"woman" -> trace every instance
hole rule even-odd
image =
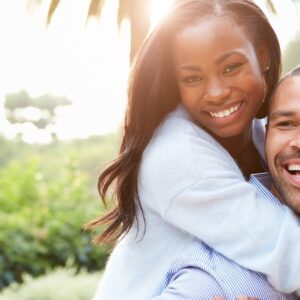
[[[273,285],[285,292],[300,289],[300,279],[296,276],[300,271],[300,238],[300,231],[297,219],[289,209],[281,210],[260,198],[255,189],[244,180],[249,174],[263,169],[263,128],[258,120],[253,121],[256,115],[266,116],[266,100],[279,77],[280,67],[280,50],[277,38],[264,14],[251,0],[186,0],[178,3],[170,14],[148,37],[137,56],[130,78],[129,99],[125,120],[125,126],[119,157],[99,177],[99,190],[103,200],[114,181],[113,191],[117,205],[110,213],[91,223],[90,227],[106,224],[106,229],[98,238],[98,242],[119,239],[108,263],[98,290],[94,299],[148,299],[157,295],[161,292],[167,270],[194,237],[196,237],[243,266],[266,274]],[[293,248],[289,241],[293,238]]]

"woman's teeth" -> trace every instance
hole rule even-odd
[[[221,118],[226,117],[230,115],[235,112],[239,108],[240,104],[237,105],[232,107],[226,110],[218,112],[213,112],[215,113],[209,112],[209,114],[213,117]]]

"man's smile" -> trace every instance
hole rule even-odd
[[[279,157],[278,162],[280,165],[281,169],[283,169],[283,177],[288,184],[297,188],[300,188],[300,161],[299,154],[295,153],[292,158],[290,154],[289,157],[285,159],[284,158],[280,158]]]

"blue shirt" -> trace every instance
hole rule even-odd
[[[225,299],[234,300],[240,295],[255,297],[259,299],[300,299],[294,294],[284,294],[275,290],[268,282],[264,274],[258,273],[242,267],[221,254],[215,251],[206,244],[195,238],[178,259],[174,263],[166,275],[164,289],[161,295],[152,299],[159,300],[168,300],[187,299],[191,300],[208,299],[214,299],[215,296],[220,296]],[[254,185],[267,201],[271,201],[276,205],[281,205],[278,199],[269,191],[271,184],[269,173],[261,173],[259,174],[251,175],[250,183]]]

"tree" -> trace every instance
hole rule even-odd
[[[46,128],[50,125],[55,123],[56,112],[56,108],[60,106],[70,105],[71,101],[64,97],[59,97],[48,94],[45,94],[39,97],[34,98],[29,96],[25,90],[15,93],[7,94],[5,98],[4,106],[6,111],[6,117],[9,122],[13,124],[20,123],[18,124],[29,122],[36,126],[37,128],[42,129]]]
[[[150,4],[151,0],[119,0],[118,7],[118,19],[116,20],[120,29],[123,20],[128,19],[130,23],[131,31],[130,61],[132,61],[137,50],[139,46],[142,42],[149,30],[150,26]],[[106,0],[89,0],[89,9],[87,15],[87,19],[101,16],[102,9]],[[51,0],[48,12],[46,24],[49,25],[51,22],[52,17],[62,0]],[[39,5],[43,0],[26,0],[32,5]]]
[[[134,57],[137,50],[141,44],[148,32],[150,27],[150,4],[151,0],[119,0],[118,13],[118,25],[120,26],[124,19],[129,19],[131,27],[131,40],[130,61],[132,61]],[[95,17],[100,17],[103,6],[106,0],[88,0],[90,1],[88,13],[86,18]],[[53,15],[58,7],[61,0],[51,0],[48,12],[47,20],[47,24],[50,24]],[[277,10],[273,0],[264,0],[268,9],[273,13],[277,15]],[[33,2],[38,5],[42,0],[28,0],[26,1]],[[300,1],[298,0],[290,0],[295,3]]]

